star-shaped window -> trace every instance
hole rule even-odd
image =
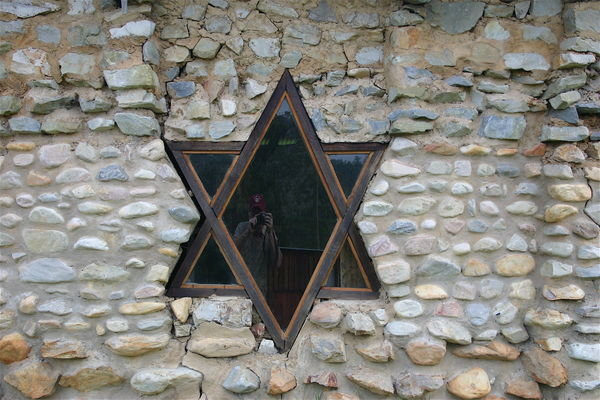
[[[377,143],[340,143],[326,144],[319,141],[290,74],[285,71],[247,142],[167,142],[168,146],[182,176],[192,192],[202,215],[194,236],[188,243],[168,285],[167,295],[175,297],[190,296],[202,297],[213,294],[249,296],[278,348],[284,352],[291,347],[316,297],[322,298],[367,299],[378,297],[379,282],[353,220],[368,184],[383,153],[384,145]]]

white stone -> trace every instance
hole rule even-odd
[[[149,38],[154,32],[156,25],[154,22],[147,20],[143,20],[139,21],[132,21],[127,23],[123,26],[119,28],[114,28],[110,29],[111,38],[115,39],[127,37],[144,37]]]

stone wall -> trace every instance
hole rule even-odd
[[[111,0],[0,0],[0,369],[2,398],[243,399],[471,398],[504,399],[524,398],[591,399],[600,395],[599,227],[600,135],[600,3],[552,0],[467,2],[365,0],[131,1],[126,15]],[[290,68],[318,134],[323,142],[376,141],[390,144],[355,219],[383,286],[380,301],[318,301],[289,354],[279,354],[245,298],[171,299],[164,296],[164,286],[200,216],[166,153],[162,139],[219,141],[246,140],[284,69]]]

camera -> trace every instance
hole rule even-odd
[[[266,213],[262,212],[256,215],[256,224],[259,225],[265,225],[266,223],[266,219],[265,214]]]

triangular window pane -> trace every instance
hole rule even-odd
[[[187,284],[230,285],[237,285],[239,284],[230,269],[218,246],[211,235],[190,273],[187,279]]]
[[[350,196],[369,154],[364,153],[336,153],[334,154],[329,154],[329,158],[336,173],[338,179],[346,197]]]
[[[210,154],[206,153],[186,153],[192,168],[198,177],[210,197],[214,196],[223,180],[236,155],[224,153],[214,153]]]
[[[337,217],[286,98],[284,98],[257,150],[228,205],[223,218],[245,262],[282,328],[286,328],[302,296],[323,252],[337,221]]]
[[[350,244],[349,240],[346,240],[334,265],[323,286],[327,287],[364,289],[368,288],[362,270],[358,261],[354,250]]]

